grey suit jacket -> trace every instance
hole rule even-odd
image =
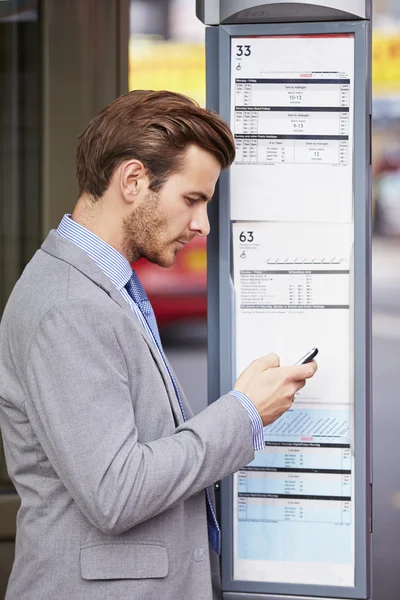
[[[253,460],[251,421],[237,398],[225,395],[184,424],[170,378],[150,339],[118,290],[90,258],[74,244],[52,231],[22,274],[9,299],[0,326],[0,420],[9,474],[22,500],[17,520],[16,556],[6,600],[209,600],[218,597],[218,558],[208,544],[204,488]],[[185,412],[192,415],[181,389]]]

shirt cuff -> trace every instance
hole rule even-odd
[[[253,447],[255,451],[264,449],[264,439],[263,426],[261,418],[253,403],[247,396],[240,392],[236,390],[232,390],[229,394],[235,396],[240,402],[245,409],[251,421],[252,427]]]

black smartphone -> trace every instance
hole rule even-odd
[[[317,348],[313,348],[298,361],[295,364],[295,366],[305,364],[311,361],[316,357],[318,353],[318,349]]]

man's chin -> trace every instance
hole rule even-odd
[[[169,268],[173,266],[176,260],[176,258],[177,252],[172,252],[167,254],[150,256],[146,257],[149,261],[163,268]]]

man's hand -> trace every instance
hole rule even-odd
[[[234,385],[234,389],[243,393],[253,402],[265,426],[273,422],[292,406],[293,399],[296,392],[304,387],[307,379],[313,376],[317,369],[317,365],[315,361],[304,365],[284,367],[279,366],[279,357],[273,353],[253,361],[249,366],[239,377]]]

